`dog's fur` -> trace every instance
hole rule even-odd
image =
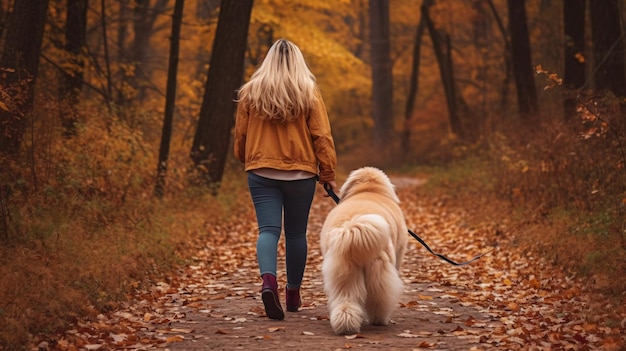
[[[379,169],[372,167],[365,167],[352,171],[340,191],[341,197],[340,203],[330,211],[321,231],[320,243],[323,256],[322,272],[324,283],[324,289],[328,299],[331,326],[336,334],[352,334],[360,332],[361,327],[366,321],[374,325],[388,325],[392,312],[398,303],[403,287],[400,270],[408,239],[406,223],[393,185],[387,175]]]

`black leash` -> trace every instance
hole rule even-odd
[[[426,243],[423,239],[422,239],[415,233],[409,229],[408,233],[428,250],[432,254],[436,256],[450,264],[457,266],[461,266],[466,265],[475,261],[479,259],[483,256],[491,251],[491,250],[483,253],[475,257],[468,261],[462,262],[456,262],[452,260],[441,254],[434,252]],[[336,204],[338,204],[340,200],[339,198],[328,183],[324,183],[323,186],[329,196],[333,199]]]

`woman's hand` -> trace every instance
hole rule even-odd
[[[331,181],[327,182],[320,182],[323,186],[327,193],[322,196],[327,197],[333,197],[334,202],[336,202],[340,201],[336,194],[337,189],[337,185],[335,181]]]

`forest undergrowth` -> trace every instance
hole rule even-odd
[[[102,126],[86,126],[75,138],[59,140],[38,136],[22,161],[2,160],[3,170],[0,187],[0,349],[19,349],[31,336],[60,329],[79,316],[95,316],[102,311],[112,310],[128,296],[129,291],[167,273],[187,258],[186,243],[205,235],[204,229],[228,217],[235,217],[250,205],[242,167],[231,158],[217,197],[190,181],[186,170],[187,152],[181,147],[172,150],[166,196],[158,201],[153,195],[155,160],[154,145],[136,128],[123,121],[113,120]],[[391,172],[426,178],[425,192],[445,195],[480,218],[506,217],[510,223],[504,235],[513,235],[518,250],[533,250],[558,266],[588,278],[599,298],[624,307],[626,284],[626,246],[624,149],[626,128],[617,109],[580,111],[582,116],[567,122],[543,122],[534,127],[497,128],[471,143],[454,140],[421,140],[437,147],[427,152],[407,155],[409,159],[381,162],[380,166]],[[349,155],[340,155],[340,183],[352,167],[376,163],[371,157],[363,157],[362,149]],[[107,131],[104,135],[92,131]]]

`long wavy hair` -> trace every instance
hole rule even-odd
[[[248,82],[241,87],[238,93],[238,101],[245,103],[251,108],[257,111],[260,118],[280,122],[286,122],[307,114],[311,107],[315,102],[316,78],[309,69],[299,48],[290,41],[283,39],[278,39],[270,48],[260,67],[255,71]]]

